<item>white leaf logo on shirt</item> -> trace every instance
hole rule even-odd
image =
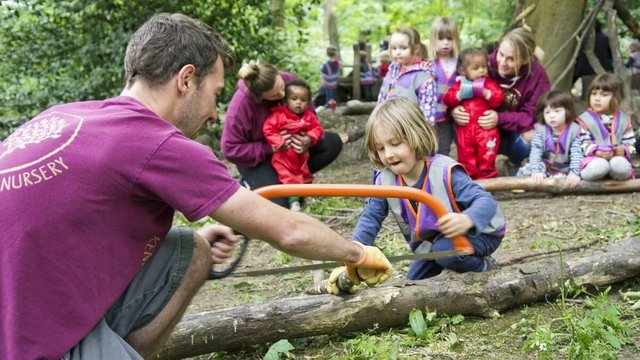
[[[5,148],[4,152],[0,155],[0,159],[18,149],[25,149],[27,145],[33,144],[37,144],[45,140],[59,138],[63,129],[68,125],[69,125],[67,121],[52,114],[39,121],[21,127],[8,137],[2,144]]]

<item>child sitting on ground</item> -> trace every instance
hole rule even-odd
[[[272,147],[274,152],[271,159],[271,163],[278,175],[279,181],[283,184],[293,184],[312,183],[313,177],[308,166],[309,152],[305,149],[294,148],[291,144],[291,136],[299,133],[307,136],[310,140],[309,147],[315,144],[324,132],[316,114],[309,109],[311,91],[309,86],[305,81],[297,79],[286,83],[284,104],[274,107],[271,114],[264,123],[263,132],[266,140]],[[292,196],[289,200],[291,211],[301,211],[300,199]]]
[[[635,153],[635,138],[630,117],[618,109],[624,98],[623,82],[620,77],[612,73],[604,73],[596,77],[592,82],[588,91],[588,96],[590,108],[578,117],[578,121],[582,128],[580,136],[584,157],[581,163],[581,178],[585,180],[599,180],[608,176],[615,180],[624,180],[636,177],[630,161],[631,155]]]
[[[469,124],[456,127],[456,140],[458,155],[458,160],[465,168],[472,179],[483,179],[496,177],[498,173],[495,165],[500,139],[498,127],[487,129],[482,128],[478,123],[478,118],[488,110],[498,108],[504,99],[504,94],[498,84],[488,76],[488,62],[486,50],[480,48],[468,48],[461,52],[458,62],[458,71],[460,75],[453,87],[449,88],[443,99],[448,107],[453,108],[461,104],[470,117]]]
[[[537,184],[541,184],[545,177],[565,177],[572,189],[580,183],[580,164],[583,158],[580,137],[580,126],[575,122],[576,114],[572,95],[566,92],[553,90],[542,94],[536,103],[536,116],[538,122],[535,126],[535,132],[532,139],[529,162],[518,170],[517,176],[531,176]]]
[[[444,257],[433,260],[417,260],[411,266],[407,275],[409,279],[425,279],[438,275],[445,268],[460,272],[482,272],[500,267],[490,255],[498,248],[505,233],[505,219],[494,198],[471,180],[461,165],[449,157],[437,154],[437,139],[434,128],[426,122],[423,114],[415,103],[405,98],[397,97],[385,101],[374,109],[366,125],[365,146],[373,165],[380,170],[374,180],[376,185],[396,185],[414,187],[433,195],[450,212],[440,218],[425,204],[405,199],[373,197],[369,199],[352,235],[354,240],[363,244],[372,245],[389,211],[393,214],[411,250],[416,253],[436,252],[453,250],[452,237],[466,235],[475,250],[473,254]],[[329,279],[329,286],[338,279],[341,268],[336,268]]]

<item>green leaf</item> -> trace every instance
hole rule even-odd
[[[451,319],[451,323],[452,325],[456,325],[462,323],[464,320],[465,319],[463,315],[459,314],[454,316]]]
[[[271,345],[268,351],[264,356],[264,360],[279,360],[283,354],[288,357],[292,355],[289,351],[295,349],[287,339],[282,339],[277,342]]]
[[[427,325],[424,318],[421,310],[417,309],[413,309],[410,313],[409,319],[411,328],[415,333],[418,337],[423,337],[426,331]]]
[[[253,284],[249,282],[243,281],[238,283],[237,283],[233,285],[234,288],[239,289],[245,289],[250,287],[254,285]]]

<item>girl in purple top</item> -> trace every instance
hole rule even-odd
[[[535,42],[531,33],[523,28],[518,28],[507,33],[500,39],[498,49],[489,56],[490,75],[500,86],[504,90],[505,100],[498,110],[488,110],[478,120],[479,125],[487,130],[499,126],[501,138],[499,152],[508,156],[514,171],[529,154],[530,144],[534,132],[536,101],[543,92],[550,90],[550,82],[542,66],[534,56]],[[465,112],[463,107],[459,106],[452,110],[452,116],[457,125],[466,125],[469,121],[469,114]]]
[[[389,70],[383,81],[378,97],[378,105],[388,98],[397,97],[403,97],[418,105],[429,123],[433,125],[436,120],[437,104],[435,74],[433,63],[423,60],[426,55],[424,47],[420,41],[420,37],[417,31],[409,27],[400,27],[392,33],[389,44],[389,51],[393,62],[390,66]]]
[[[286,142],[279,148],[274,148],[266,142],[262,130],[267,117],[271,114],[271,108],[280,104],[285,95],[285,83],[295,79],[294,75],[280,71],[274,66],[270,64],[260,64],[252,61],[247,64],[243,65],[238,74],[239,78],[238,87],[227,109],[221,141],[222,152],[225,158],[235,164],[241,176],[251,189],[280,183],[278,176],[271,164],[271,157],[273,153],[292,147],[298,153],[309,152],[309,159],[308,163],[310,171],[314,173],[328,165],[336,159],[342,148],[342,142],[336,133],[327,132],[312,146],[311,138],[302,132],[291,136],[291,142]],[[284,198],[270,199],[284,207],[288,207],[288,199]]]
[[[458,72],[457,65],[460,42],[457,27],[454,20],[449,17],[440,17],[432,23],[429,48],[429,58],[433,61],[436,73],[437,93],[438,110],[436,114],[436,126],[438,130],[438,153],[449,156],[451,144],[455,137],[454,124],[449,114],[447,114],[447,107],[443,100],[443,96],[455,83]]]
[[[418,107],[405,98],[395,98],[386,101],[375,108],[366,124],[365,146],[372,164],[380,171],[373,181],[377,185],[392,185],[413,187],[426,192],[435,197],[449,212],[438,219],[432,210],[423,204],[411,200],[373,197],[369,199],[352,235],[354,240],[367,245],[373,244],[384,220],[391,212],[410,248],[414,253],[453,250],[450,238],[466,234],[476,253],[466,256],[459,255],[433,260],[417,260],[411,266],[406,277],[410,279],[425,279],[438,275],[444,267],[459,272],[481,272],[498,267],[491,255],[499,246],[505,231],[505,219],[495,199],[471,179],[461,165],[450,158],[436,153],[438,142],[434,127],[427,125]]]

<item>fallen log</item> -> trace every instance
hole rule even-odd
[[[536,184],[531,177],[496,177],[496,178],[477,180],[476,182],[486,190],[490,192],[501,191],[524,190],[538,192],[545,192],[555,194],[578,194],[611,193],[634,192],[640,191],[640,179],[633,179],[622,181],[607,180],[595,181],[587,181],[583,180],[574,188],[570,188],[569,183],[564,178],[548,178],[544,179],[542,184]]]
[[[346,103],[346,106],[341,108],[342,115],[367,115],[371,113],[377,104],[376,102],[365,102],[358,100],[351,100]]]
[[[447,271],[434,278],[417,281],[395,279],[382,286],[370,289],[364,289],[353,295],[337,296],[329,295],[301,296],[242,306],[238,308],[218,310],[185,317],[178,325],[158,357],[162,359],[178,359],[213,352],[232,350],[256,344],[286,339],[359,331],[374,328],[403,327],[407,325],[410,311],[415,308],[422,309],[426,307],[448,314],[458,314],[487,317],[496,317],[502,311],[525,304],[536,302],[559,294],[558,284],[563,283],[561,275],[559,257],[548,258],[507,267],[500,271],[459,274]],[[640,273],[640,238],[627,238],[590,253],[564,254],[564,280],[571,279],[578,285],[602,287],[636,276]]]

